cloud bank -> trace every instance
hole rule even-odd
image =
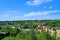
[[[51,15],[49,14],[58,13],[59,12],[60,14],[60,10],[53,10],[49,11],[44,11],[32,12],[21,15],[21,12],[20,12],[15,11],[12,15],[11,13],[13,12],[9,11],[10,12],[6,11],[6,13],[2,14],[1,13],[0,19],[3,20],[29,20],[42,19],[57,19],[58,18],[59,20],[60,15]],[[7,14],[7,12],[8,12],[8,13]],[[16,13],[15,14],[15,12],[16,12]]]
[[[59,10],[54,10],[50,11],[45,11],[39,12],[41,11],[35,12],[31,12],[27,14],[23,15],[26,17],[35,16],[47,15],[58,12],[60,12]]]

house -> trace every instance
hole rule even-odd
[[[42,26],[42,24],[39,24],[37,28],[33,29],[36,31],[41,32],[43,30],[47,31],[48,29],[48,27],[46,26]]]
[[[29,32],[31,30],[29,29],[21,29],[27,32]]]
[[[50,31],[52,33],[50,34],[58,37],[60,37],[60,27],[54,27],[46,26],[42,26],[42,24],[39,24],[41,25],[37,25],[39,26],[33,30],[37,33],[41,33],[42,30],[46,31]]]
[[[53,35],[58,36],[56,37],[60,37],[60,27],[51,27],[49,30],[52,34]]]
[[[9,25],[10,28],[17,28],[13,25]]]
[[[5,25],[1,25],[2,30],[4,30],[6,28]]]

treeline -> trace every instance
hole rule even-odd
[[[1,25],[6,25],[6,24],[9,24],[9,25],[15,25],[17,23],[23,26],[24,28],[30,28],[26,26],[28,26],[33,23],[32,22],[38,22],[38,23],[43,23],[44,26],[51,26],[51,27],[60,27],[60,20],[21,20],[21,21],[0,21],[0,27]],[[25,27],[24,26],[25,26]]]
[[[30,24],[33,24],[35,28],[36,27],[39,25],[34,25],[33,22],[39,22],[35,20],[22,20],[24,21],[20,20],[22,21],[0,21],[0,27],[4,25],[6,26],[7,25],[11,25],[16,26],[16,24],[17,24],[23,27],[24,28],[30,28]]]
[[[45,20],[44,23],[45,26],[57,27],[60,27],[60,20]]]

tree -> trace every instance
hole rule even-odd
[[[21,31],[17,28],[13,28],[10,30],[10,34],[11,36],[15,36]]]
[[[0,31],[2,28],[3,27],[0,27]]]
[[[6,32],[6,33],[10,32],[10,27],[5,27],[4,32]]]
[[[37,40],[36,34],[34,32],[34,26],[35,25],[31,24],[30,25],[31,28],[29,33],[28,34],[29,39],[28,37],[28,39],[31,40]]]
[[[8,37],[6,37],[1,40],[15,40],[15,38],[10,36]]]
[[[22,30],[17,34],[17,36],[15,37],[21,38],[19,39],[24,40],[26,35],[27,35],[27,32],[26,32]]]

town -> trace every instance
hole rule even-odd
[[[0,22],[0,39],[6,38],[5,37],[11,37],[11,36],[14,37],[17,36],[19,33],[23,32],[21,35],[25,36],[24,33],[27,35],[30,33],[31,30],[34,32],[35,35],[43,34],[44,32],[48,32],[51,34],[50,36],[54,37],[53,36],[57,38],[57,37],[60,38],[60,27],[53,27],[54,25],[51,26],[49,25],[49,26],[44,24],[46,24],[46,22],[51,22],[52,24],[59,21],[59,23],[56,23],[59,24],[60,23],[60,20],[42,20],[40,21],[40,20],[26,20],[26,21],[5,21],[5,22]],[[44,31],[44,32],[41,31]],[[23,40],[23,39],[20,39]],[[24,40],[26,40],[24,39]],[[56,24],[55,25],[56,25]],[[32,29],[33,29],[33,30]],[[46,33],[47,34],[47,33]],[[48,35],[47,35],[48,36]],[[19,38],[19,37],[18,37]],[[51,38],[52,39],[52,38]],[[50,40],[50,39],[49,39]]]

